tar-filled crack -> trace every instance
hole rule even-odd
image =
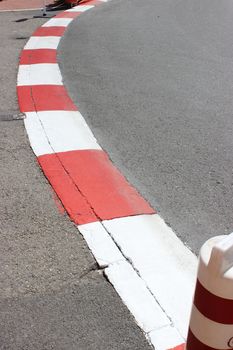
[[[81,195],[88,205],[105,230],[109,235],[125,259],[132,267],[137,274],[140,279],[144,282],[147,289],[151,295],[152,295],[156,302],[167,317],[169,320],[171,325],[173,325],[172,319],[171,318],[167,313],[151,290],[147,285],[145,281],[141,276],[139,272],[134,265],[132,260],[127,256],[124,253],[121,247],[120,246],[111,234],[104,225],[102,221],[102,218],[98,215],[93,207],[86,197],[75,182],[72,177],[63,164],[60,158],[59,157],[58,153],[56,153],[50,141],[43,124],[38,115],[33,95],[32,88],[31,86],[30,90],[31,96],[35,110],[36,113],[39,121],[44,132],[46,138],[54,154],[57,158],[62,167],[67,175],[71,180],[77,190]],[[96,263],[90,268],[86,270],[80,277],[81,278],[85,277],[86,275],[92,271],[97,270],[103,270],[105,278],[109,282],[105,272],[106,266],[102,268]],[[127,217],[134,216],[136,216],[136,214],[134,215],[127,215]],[[118,217],[114,217],[115,220]],[[150,214],[153,215],[153,213]]]
[[[174,326],[173,322],[171,318],[167,313],[151,290],[147,285],[146,281],[141,277],[140,272],[136,268],[133,263],[133,262],[129,257],[125,255],[121,247],[114,238],[104,225],[102,221],[103,219],[98,215],[93,207],[84,194],[78,186],[64,165],[59,157],[58,153],[56,153],[50,141],[43,124],[39,117],[35,102],[33,95],[32,87],[30,87],[30,94],[37,117],[41,126],[43,130],[48,143],[51,149],[61,165],[67,175],[71,180],[77,190],[86,202],[91,210],[94,214],[104,229],[109,235],[121,253],[124,258],[132,267],[138,276],[145,284],[146,288],[155,300],[156,302],[167,317],[169,321],[171,326]],[[96,261],[80,275],[79,279],[85,278],[88,274],[94,271],[103,271],[103,275],[107,281],[107,282],[111,284],[109,280],[105,271],[109,267],[105,265],[101,267]],[[127,215],[127,217],[131,217],[136,216],[143,215],[145,214],[133,214],[131,215]],[[148,336],[153,329],[148,332],[143,332]],[[121,216],[117,217],[114,217],[114,219],[121,218],[123,217]],[[148,214],[146,215],[153,215],[157,212]]]
[[[141,276],[139,272],[134,265],[132,260],[124,254],[120,246],[116,241],[108,230],[107,230],[102,221],[102,219],[96,212],[90,203],[77,185],[70,174],[65,167],[60,159],[58,154],[55,151],[52,145],[46,132],[43,124],[38,115],[36,108],[35,102],[33,97],[32,88],[30,90],[32,99],[37,116],[43,130],[46,138],[53,152],[56,156],[62,167],[66,173],[70,178],[77,190],[82,196],[100,223],[112,239],[115,244],[118,248],[122,255],[125,259],[133,268],[139,277],[139,278],[143,280],[145,284],[147,289],[149,292],[153,297],[162,310],[166,315],[172,326],[173,324],[171,318],[166,312],[148,286]],[[105,272],[104,275],[105,277],[108,281],[108,279]],[[135,215],[128,215],[127,217],[133,216],[137,216]],[[107,267],[102,267],[103,271]],[[114,219],[117,219],[117,217],[114,217]],[[96,266],[100,266],[97,264],[96,262]],[[86,273],[86,274],[90,272],[91,270]],[[153,212],[152,214],[149,215],[153,215]],[[101,267],[98,268],[101,269]]]
[[[31,100],[32,98],[34,108],[38,119],[41,126],[43,130],[48,143],[55,156],[56,156],[63,169],[67,175],[71,180],[73,184],[77,190],[83,198],[88,205],[90,209],[94,214],[99,221],[103,220],[99,217],[99,216],[95,211],[93,207],[85,195],[78,186],[70,174],[68,170],[67,170],[59,157],[59,155],[54,149],[50,141],[43,124],[39,117],[38,113],[34,99],[32,90],[32,86],[30,89]],[[59,196],[58,194],[57,194],[60,199],[62,200]]]
[[[59,156],[59,155],[54,149],[50,141],[43,124],[38,115],[32,92],[32,87],[30,90],[31,96],[35,110],[36,113],[41,126],[43,130],[48,143],[55,156],[56,156],[59,162],[67,175],[71,180],[73,184],[77,190],[83,198],[97,219],[101,222],[104,219],[102,218],[101,218],[95,210],[91,203],[90,203],[85,195],[78,186],[67,169],[66,169]],[[131,217],[140,215],[144,215],[143,213],[141,214],[135,214],[127,215],[127,217]],[[122,216],[115,216],[114,219],[122,218]],[[151,213],[147,215],[152,215],[155,213]],[[62,199],[58,196],[61,200],[62,202]]]
[[[112,234],[108,231],[103,222],[101,222],[102,225],[105,230],[111,238],[125,259],[132,267],[138,276],[145,284],[146,288],[155,300],[156,302],[167,317],[169,321],[171,326],[174,326],[173,322],[171,318],[167,313],[158,300],[154,294],[148,286],[146,282],[141,276],[139,271],[134,265],[132,260],[126,255],[124,253],[121,247],[118,243],[114,238]],[[104,274],[108,281],[109,281],[107,277],[105,271]],[[153,329],[148,332],[148,333],[152,331],[153,331]]]
[[[92,265],[85,269],[84,269],[83,273],[79,276],[79,280],[86,277],[89,274],[95,271],[102,271],[104,270],[100,267],[99,266],[97,263],[98,262],[94,262]]]

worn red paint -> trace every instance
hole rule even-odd
[[[51,27],[40,27],[33,33],[32,37],[39,36],[45,37],[46,36],[54,36],[58,37],[63,36],[64,33],[66,29],[66,27],[58,26],[55,26]]]
[[[64,207],[61,202],[56,193],[51,186],[51,190],[54,201],[57,207],[60,214],[64,215],[65,213],[66,212]]]
[[[127,181],[112,163],[104,151],[94,150],[86,150],[84,151],[72,151],[40,156],[38,159],[42,168],[71,217],[76,223],[82,224],[94,221],[94,217],[103,220],[142,214],[152,214],[156,212],[149,205]],[[84,199],[89,206],[89,210],[76,198],[82,196],[82,202]]]
[[[55,18],[73,18],[73,19],[81,15],[84,12],[78,12],[74,11],[76,12],[62,12],[55,16]]]
[[[60,110],[74,111],[78,109],[77,108],[67,93],[66,88],[62,85],[35,85],[31,86],[18,86],[17,88],[18,100],[21,112],[43,111]]]
[[[38,64],[43,63],[57,63],[56,54],[57,54],[57,50],[55,49],[35,49],[37,50],[30,49],[26,49],[22,51],[20,58],[20,65]]]
[[[76,185],[63,166],[56,154],[42,156],[38,158],[39,163],[45,175],[48,179],[57,195],[61,201],[64,207],[72,220],[77,224],[83,224],[98,221],[98,219],[85,198],[79,190]]]

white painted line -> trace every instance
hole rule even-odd
[[[36,112],[28,112],[24,114],[26,114],[26,118],[24,120],[26,130],[29,138],[30,144],[34,152],[37,157],[41,155],[54,153],[54,152],[50,145],[46,136],[43,128]]]
[[[150,341],[156,350],[164,350],[173,349],[173,348],[182,344],[185,342],[176,329],[172,326],[168,326],[157,330],[153,331],[148,334],[148,337]]]
[[[43,85],[63,85],[62,81],[62,77],[59,68],[58,64],[47,64],[42,63],[44,64],[21,65],[19,67],[18,76],[18,80],[17,85],[20,86]]]
[[[90,224],[78,225],[78,229],[83,236],[93,254],[99,265],[102,268],[119,261],[122,260],[124,261],[125,259],[117,247],[112,239],[104,228],[100,222],[95,222]]]
[[[38,37],[34,36],[29,39],[24,48],[25,49],[29,49],[33,50],[40,49],[57,49],[58,45],[59,45],[60,39],[61,37],[50,36],[44,37]]]
[[[43,126],[46,134],[49,140],[51,145],[55,152],[62,152],[74,150],[83,150],[90,149],[101,150],[101,148],[98,144],[95,138],[90,129],[86,123],[80,112],[76,111],[43,111],[41,112],[37,112]]]
[[[53,18],[51,19],[42,25],[42,27],[55,27],[53,26],[60,27],[66,27],[74,20],[71,18]]]
[[[70,9],[65,11],[66,12],[84,12],[91,9],[95,7],[94,5],[79,5],[77,6],[76,6]]]
[[[138,275],[132,267],[127,261],[121,261],[111,265],[105,269],[105,273],[109,280],[111,282],[123,301],[134,316],[137,323],[142,329],[143,331],[147,333],[153,330],[158,329],[165,326],[170,324],[169,320],[147,288],[144,282]]]
[[[133,265],[147,285],[150,290],[166,313],[173,321],[175,326],[184,338],[186,337],[188,328],[194,288],[196,280],[197,258],[177,237],[173,231],[169,228],[159,216],[155,215],[146,215],[130,217],[104,221],[103,224],[114,240],[120,248],[124,256],[131,261]]]

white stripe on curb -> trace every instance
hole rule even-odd
[[[81,114],[77,111],[43,111],[41,112],[26,112],[26,127],[29,132],[38,136],[33,138],[34,140],[32,146],[36,155],[38,156],[51,153],[43,140],[45,136],[45,134],[54,152],[63,152],[75,150],[82,150],[91,149],[102,150]],[[41,135],[38,135],[40,131]]]
[[[174,233],[157,214],[153,215],[145,215],[129,217],[103,221],[104,226],[113,238],[125,257],[130,260],[132,264],[146,284],[159,303],[173,321],[175,326],[185,339],[187,333],[193,294],[196,280],[197,259],[177,237]]]
[[[38,37],[34,36],[30,38],[24,48],[25,50],[29,49],[33,50],[40,49],[57,49],[58,46],[60,41],[60,37],[51,36],[43,37]]]
[[[21,65],[19,66],[18,77],[18,86],[22,86],[43,85],[63,85],[62,81],[62,77],[59,68],[58,64],[54,63],[51,64],[47,63],[46,64],[42,63],[43,64]]]
[[[53,18],[51,19],[47,22],[42,25],[42,27],[67,27],[73,20],[73,18]]]
[[[67,12],[84,12],[89,10],[95,7],[94,5],[81,5],[74,7],[66,11]]]
[[[121,261],[111,265],[105,269],[105,274],[113,285],[120,296],[131,312],[134,316],[139,326],[143,329],[145,333],[149,333],[153,330],[159,329],[170,324],[170,321],[159,305],[151,294],[148,290],[145,282],[141,279],[133,268],[131,264],[126,261]]]
[[[109,266],[109,265],[122,260],[125,260],[123,256],[120,252],[116,245],[103,226],[100,222],[94,222],[89,224],[79,225],[78,228],[81,234],[82,234],[88,245],[99,265],[99,266],[103,268]]]
[[[155,348],[157,350],[172,349],[177,346],[178,346],[184,342],[184,341],[176,329],[172,326],[167,326],[149,333],[148,337],[150,341]]]
[[[26,113],[26,117],[24,120],[25,127],[27,131],[30,143],[31,146],[34,152],[37,157],[40,155],[46,154],[50,154],[54,153],[54,152],[49,142],[42,125],[36,112],[28,112]]]
[[[124,302],[134,316],[138,325],[147,333],[161,328],[170,325],[170,321],[166,315],[147,288],[145,283],[138,275],[132,267],[130,263],[128,263],[104,228],[100,222],[90,223],[92,224],[79,225],[78,228],[85,239],[95,258],[100,266],[103,267],[109,266],[105,269],[105,274],[113,285]]]
[[[55,152],[62,152],[75,150],[96,149],[101,149],[96,140],[90,129],[87,125],[85,121],[80,112],[76,111],[48,111],[44,112],[37,112],[46,133]]]

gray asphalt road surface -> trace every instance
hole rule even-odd
[[[86,13],[73,23],[69,28],[60,47],[60,65],[66,86],[103,148],[107,151],[114,162],[128,179],[156,209],[182,240],[197,253],[203,242],[211,236],[233,232],[233,180],[232,176],[233,162],[233,34],[233,4],[231,0],[218,1],[214,0],[112,0],[111,2]]]
[[[40,169],[30,147],[22,120],[14,119],[18,112],[16,93],[16,79],[19,54],[31,34],[44,20],[31,18],[39,12],[0,13],[0,78],[1,82],[0,107],[0,243],[0,350],[7,350],[124,350],[149,350],[150,347],[134,320],[112,287],[103,277],[83,239],[69,219],[56,205],[58,201]],[[27,17],[26,21],[15,22]]]

